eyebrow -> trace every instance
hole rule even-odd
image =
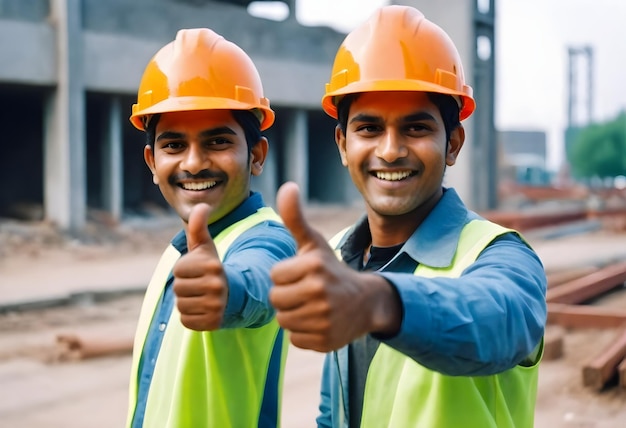
[[[236,132],[232,129],[226,126],[214,128],[202,131],[198,134],[200,138],[205,139],[217,136],[226,134],[231,135],[236,135]],[[186,136],[186,134],[178,132],[166,131],[158,135],[156,141],[166,140],[171,139],[184,139]]]
[[[237,135],[235,131],[227,126],[222,126],[224,127],[220,127],[203,131],[198,135],[203,138],[208,138],[220,135],[228,134],[229,135]]]
[[[406,123],[410,122],[423,121],[425,120],[430,121],[435,121],[435,117],[429,113],[425,112],[418,112],[416,113],[410,114],[402,118],[402,122]],[[358,114],[352,118],[348,123],[361,122],[381,123],[381,118],[377,116],[366,114]]]
[[[403,122],[407,122],[426,121],[434,121],[436,120],[434,116],[427,112],[420,112],[412,114],[411,114],[403,118]]]

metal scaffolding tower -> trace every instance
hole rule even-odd
[[[568,127],[580,127],[592,122],[593,108],[593,48],[589,46],[581,47],[568,47],[568,110],[567,123]],[[581,76],[586,79],[586,84],[581,83]],[[582,98],[580,95],[581,89],[584,93]]]
[[[567,127],[565,131],[565,154],[566,162],[569,164],[571,149],[572,145],[581,129],[593,121],[593,96],[594,92],[593,85],[593,48],[589,45],[578,47],[568,47],[568,88],[567,111]]]

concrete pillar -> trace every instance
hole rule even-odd
[[[113,96],[110,101],[109,109],[104,128],[105,131],[102,142],[102,191],[104,208],[110,213],[112,219],[117,222],[121,219],[123,208],[123,184],[122,124],[121,118],[122,114],[121,100],[118,96]]]
[[[475,58],[473,79],[474,97],[477,101],[477,109],[473,116],[474,129],[472,134],[474,151],[473,163],[477,166],[474,173],[472,207],[477,210],[490,210],[498,207],[498,174],[499,166],[498,145],[495,124],[495,38],[495,16],[493,8],[490,4],[494,0],[486,0],[481,2],[483,7],[490,6],[487,13],[475,13],[481,18],[475,20]]]
[[[44,117],[45,137],[44,160],[44,199],[45,217],[53,222],[62,229],[72,232],[76,232],[83,228],[86,220],[86,166],[84,117],[85,105],[82,69],[82,49],[81,0],[51,0],[51,19],[56,31],[56,41],[57,53],[56,58],[57,84],[55,90],[46,101]]]
[[[477,98],[477,93],[482,94],[483,91],[477,90],[476,61],[476,42],[475,19],[476,0],[448,0],[443,7],[442,2],[435,2],[428,0],[395,0],[390,3],[413,6],[420,10],[429,19],[446,31],[457,47],[463,64],[466,82],[474,88],[479,110],[473,116],[463,122],[466,136],[465,143],[454,166],[447,168],[443,185],[455,188],[465,202],[472,208],[478,210],[487,208],[483,196],[492,192],[485,183],[484,177],[497,167],[489,163],[493,155],[489,151],[495,142],[495,132],[489,133],[479,132],[493,123],[492,106],[488,105],[489,101]],[[456,13],[449,13],[452,9]]]
[[[285,163],[284,168],[286,180],[295,182],[300,186],[301,198],[303,202],[308,201],[308,129],[307,112],[304,110],[297,109],[291,111],[291,119],[287,124],[284,141],[285,153]]]

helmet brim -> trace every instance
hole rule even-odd
[[[417,80],[380,80],[376,81],[361,81],[352,83],[335,91],[327,92],[322,99],[322,109],[330,116],[337,119],[337,104],[342,97],[349,94],[354,94],[368,92],[385,92],[394,91],[427,92],[438,93],[457,97],[461,100],[460,113],[460,120],[464,120],[472,114],[476,107],[476,103],[472,97],[472,90],[468,85],[465,89],[465,92],[453,90],[444,86],[428,82]]]
[[[262,131],[267,129],[274,123],[275,117],[273,110],[268,107],[261,105],[256,106],[252,110],[249,103],[240,102],[232,99],[211,97],[176,97],[166,99],[140,111],[136,111],[137,104],[133,105],[133,112],[130,118],[131,123],[138,129],[145,131],[144,118],[152,115],[173,112],[209,110],[246,110],[255,112],[259,111],[260,128]]]

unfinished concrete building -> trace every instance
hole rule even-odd
[[[0,216],[52,221],[64,230],[79,231],[85,224],[91,209],[107,213],[114,222],[133,215],[147,215],[151,206],[167,208],[143,161],[144,136],[127,121],[144,67],[155,52],[174,37],[179,28],[209,27],[240,46],[252,57],[263,80],[265,93],[277,115],[276,124],[264,134],[270,139],[270,158],[263,174],[253,184],[271,204],[278,186],[287,179],[298,182],[308,203],[350,203],[361,200],[340,162],[333,139],[334,121],[325,115],[319,105],[336,50],[346,35],[327,27],[305,27],[295,20],[295,0],[284,0],[290,9],[290,17],[279,22],[251,16],[246,9],[252,0],[1,0],[0,5],[0,101],[0,120],[4,135],[4,153],[0,158],[0,178],[4,184],[0,193]],[[488,177],[475,177],[475,173],[489,174],[489,164],[474,169],[472,159],[487,160],[493,123],[493,54],[483,60],[476,51],[485,32],[493,40],[493,0],[454,0],[443,9],[437,2],[419,1],[389,2],[413,5],[423,10],[429,18],[443,26],[458,43],[466,68],[466,77],[475,90],[481,111],[466,124],[468,138],[461,163],[450,171],[448,181],[477,209],[491,206]],[[459,13],[448,13],[453,6]]]

